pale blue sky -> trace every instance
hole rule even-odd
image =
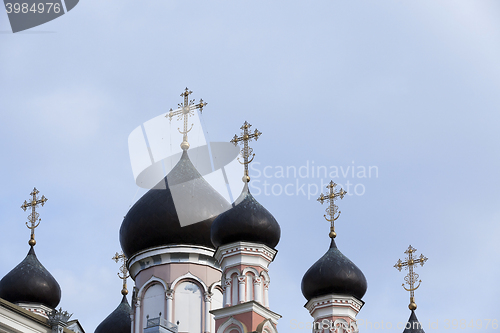
[[[343,1],[153,1],[143,2],[86,0],[58,19],[23,33],[11,34],[6,13],[0,13],[0,97],[2,128],[0,138],[2,185],[0,192],[0,276],[4,275],[22,260],[28,251],[29,230],[24,226],[27,214],[19,208],[35,185],[49,200],[40,211],[42,222],[37,231],[37,255],[62,286],[62,307],[79,319],[89,333],[119,304],[121,284],[116,275],[119,266],[110,259],[119,248],[118,231],[127,209],[144,193],[134,183],[127,147],[128,134],[137,126],[177,105],[184,87],[194,90],[193,97],[209,102],[203,117],[212,141],[229,141],[246,119],[264,134],[253,146],[257,154],[255,168],[311,165],[332,167],[377,166],[378,178],[339,177],[335,182],[361,184],[366,193],[345,197],[339,204],[343,216],[337,222],[337,246],[364,272],[369,284],[358,319],[396,324],[409,318],[408,295],[401,287],[404,275],[392,267],[410,244],[430,259],[417,271],[424,282],[416,292],[417,316],[424,324],[438,320],[443,332],[446,320],[498,319],[499,208],[500,70],[500,4],[495,0]],[[328,225],[323,218],[325,207],[303,195],[255,196],[277,219],[283,231],[275,262],[271,264],[270,308],[283,315],[278,327],[281,332],[310,332],[290,329],[290,320],[310,321],[300,289],[301,276],[329,248]],[[277,189],[291,183],[320,184],[320,178],[257,178],[254,170],[253,185],[266,180]]]

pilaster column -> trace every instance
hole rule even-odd
[[[264,303],[263,305],[268,308],[270,307],[269,304],[269,287],[270,281],[266,281],[263,283],[264,287]]]
[[[166,320],[172,323],[173,323],[172,312],[173,308],[172,310],[173,293],[174,294],[173,290],[167,290],[166,295],[166,311],[167,313]]]
[[[262,304],[262,279],[259,277],[255,277],[253,281],[254,285],[255,301]]]
[[[225,290],[224,288],[225,294],[225,305],[223,306],[227,307],[231,306],[231,288],[232,280],[230,279],[226,279],[225,282]]]
[[[135,308],[135,329],[133,333],[139,333],[141,332],[140,327],[141,318],[140,313],[140,309],[141,303],[139,299],[136,299],[134,304]]]
[[[245,275],[241,275],[239,276],[238,276],[239,294],[239,303],[244,303],[246,300],[245,289],[246,277]]]
[[[211,327],[211,321],[210,312],[209,312],[211,308],[211,302],[213,294],[211,293],[206,293],[204,294],[205,308],[205,323],[204,332],[206,333],[210,333]]]

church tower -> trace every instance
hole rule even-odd
[[[326,188],[330,191],[325,195],[321,194],[318,199],[319,203],[328,202],[329,206],[326,211],[325,219],[331,223],[330,232],[331,243],[328,250],[316,263],[311,266],[302,279],[302,293],[307,300],[306,307],[314,319],[313,328],[314,333],[340,332],[355,333],[359,331],[356,322],[356,316],[364,304],[362,300],[367,288],[367,281],[361,270],[338,249],[335,240],[337,235],[334,228],[334,221],[338,219],[340,212],[334,202],[338,197],[342,199],[346,192],[342,189],[335,193],[336,185],[332,180]]]
[[[112,259],[116,262],[121,260],[123,263],[120,268],[121,276],[119,272],[118,275],[123,281],[123,287],[121,293],[123,295],[122,299],[117,308],[100,323],[96,329],[95,333],[131,333],[131,308],[127,300],[126,296],[128,292],[126,285],[126,281],[129,276],[128,271],[126,267],[126,258],[124,254],[116,253]]]
[[[165,116],[171,118],[177,115],[184,123],[182,149],[182,157],[166,177],[159,182],[136,202],[127,213],[120,228],[120,241],[123,252],[128,259],[127,266],[131,277],[135,282],[132,298],[132,333],[153,332],[165,332],[204,333],[213,332],[215,323],[209,311],[222,307],[222,289],[220,284],[221,270],[217,261],[213,258],[215,251],[210,238],[210,230],[213,220],[222,212],[230,208],[230,204],[203,178],[193,165],[188,154],[188,118],[194,111],[202,109],[206,104],[201,100],[197,104],[187,98],[192,93],[187,89],[181,94],[185,102],[176,110],[172,110]]]
[[[250,179],[248,172],[248,164],[253,160],[252,149],[248,147],[248,141],[252,139],[257,140],[261,134],[257,129],[251,134],[249,130],[251,125],[246,122],[241,128],[243,132],[241,136],[235,136],[231,142],[235,144],[243,143],[242,155],[244,160],[245,172],[243,179],[245,183],[242,193],[233,204],[233,208],[221,214],[214,220],[211,231],[211,241],[217,248],[215,258],[220,264],[222,271],[222,286],[224,291],[223,308],[210,311],[215,317],[215,329],[213,333],[232,333],[261,332],[272,333],[277,332],[276,325],[281,316],[270,310],[269,297],[269,265],[274,259],[277,252],[275,248],[279,241],[281,233],[280,226],[270,212],[257,202],[250,192],[248,186]]]
[[[48,319],[59,303],[61,298],[61,289],[58,283],[46,268],[39,261],[35,253],[34,246],[36,245],[35,234],[35,229],[40,223],[39,215],[36,211],[39,205],[43,206],[47,200],[46,196],[38,197],[39,192],[35,187],[30,194],[31,196],[30,202],[25,201],[21,207],[25,211],[31,208],[31,213],[28,218],[30,222],[25,224],[31,231],[30,239],[28,243],[30,247],[29,251],[25,259],[0,280],[0,297],[25,309]]]

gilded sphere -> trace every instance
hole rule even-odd
[[[189,149],[190,146],[188,142],[187,141],[183,141],[180,146],[181,148],[181,149],[185,150]]]
[[[331,238],[335,238],[337,234],[335,233],[337,232],[332,231],[329,233],[329,237]]]
[[[28,243],[30,246],[35,246],[36,244],[36,243],[35,239],[30,239]]]
[[[246,175],[242,177],[242,181],[246,183],[249,183],[250,181],[250,177],[247,175]]]
[[[409,307],[410,311],[411,309],[412,311],[417,309],[417,307],[416,303],[412,302],[411,302],[408,307]]]
[[[125,288],[123,288],[121,292],[123,294],[121,295],[125,295],[124,296],[128,294],[128,290]]]

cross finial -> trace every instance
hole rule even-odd
[[[178,109],[174,110],[170,109],[166,116],[171,121],[174,116],[178,116],[178,120],[183,119],[184,124],[183,131],[178,128],[179,132],[183,135],[183,141],[181,144],[181,149],[185,150],[189,149],[189,144],[187,140],[187,133],[193,128],[193,123],[188,130],[188,117],[194,115],[194,110],[199,109],[202,113],[203,107],[208,104],[201,99],[200,99],[199,103],[195,104],[195,100],[189,100],[188,96],[193,92],[186,87],[185,91],[179,95],[184,98],[183,103],[178,103]]]
[[[327,215],[324,215],[325,219],[331,223],[330,233],[329,234],[330,238],[335,238],[336,234],[334,226],[334,222],[339,218],[341,211],[338,210],[338,206],[334,204],[338,197],[341,199],[348,193],[341,188],[340,191],[336,192],[335,191],[337,184],[332,181],[325,187],[330,190],[325,196],[322,192],[318,200],[322,205],[324,201],[329,201],[329,207],[326,209]],[[329,217],[328,219],[327,214]]]
[[[121,292],[123,296],[128,294],[127,286],[126,282],[128,277],[130,276],[126,265],[127,258],[124,254],[123,252],[118,253],[117,251],[112,259],[116,262],[117,262],[121,260],[123,262],[119,269],[120,271],[121,272],[117,273],[118,277],[123,280],[123,287]],[[121,273],[122,275],[119,274]]]
[[[394,267],[400,271],[403,267],[409,270],[408,274],[405,277],[406,284],[408,284],[410,288],[406,288],[404,283],[402,285],[405,290],[410,292],[410,299],[409,310],[416,310],[417,306],[414,299],[414,291],[420,287],[421,280],[418,281],[418,284],[415,288],[414,284],[419,279],[419,275],[413,271],[415,265],[419,263],[422,267],[428,258],[421,254],[416,260],[413,256],[413,252],[414,254],[417,250],[410,245],[404,253],[407,254],[406,261],[402,262],[400,258],[394,266]]]
[[[256,129],[253,133],[250,133],[249,129],[252,125],[245,121],[242,127],[240,127],[243,131],[239,138],[236,134],[230,142],[236,146],[243,141],[243,147],[241,150],[241,154],[244,160],[245,161],[241,162],[238,157],[239,162],[245,166],[245,173],[242,180],[247,183],[250,181],[248,170],[248,164],[252,162],[255,156],[253,149],[248,146],[248,142],[253,139],[257,141],[259,137],[262,133]],[[252,158],[249,160],[250,156]]]
[[[40,193],[35,187],[30,194],[32,197],[29,202],[25,201],[21,207],[25,212],[27,208],[31,207],[32,212],[28,217],[30,225],[26,221],[26,226],[31,230],[31,234],[30,239],[28,243],[31,246],[35,246],[36,243],[34,233],[34,229],[40,224],[41,220],[38,213],[35,211],[39,203],[42,207],[48,199],[43,196],[43,194],[41,198],[36,197]]]

